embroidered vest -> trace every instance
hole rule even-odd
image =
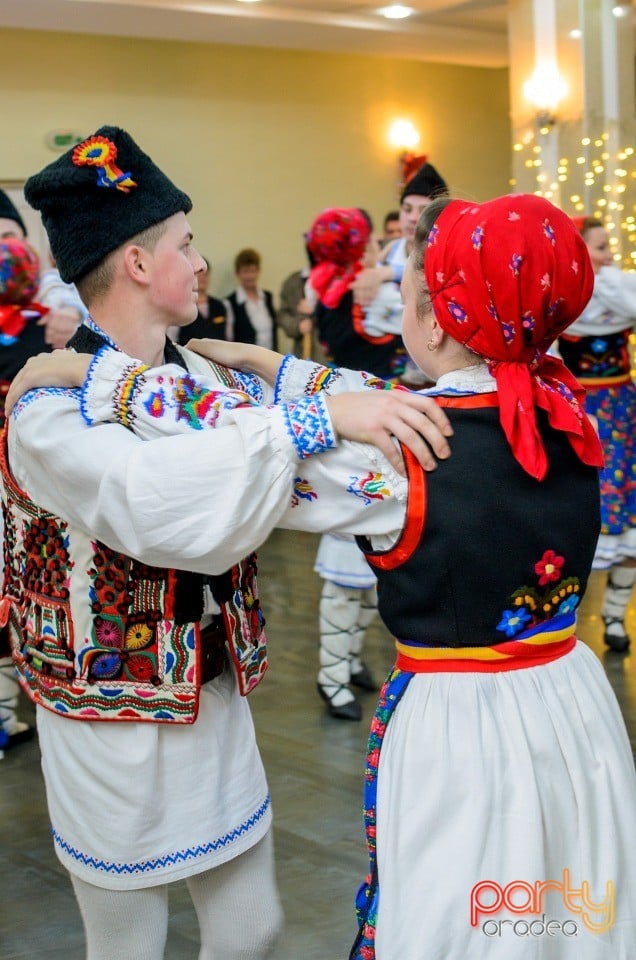
[[[361,325],[357,316],[357,308],[353,301],[353,295],[349,290],[336,308],[328,308],[318,302],[315,312],[319,339],[325,344],[335,366],[367,371],[382,379],[390,379],[399,375],[404,367],[403,359],[399,355],[404,353],[401,338],[395,334],[373,339],[360,333]]]
[[[0,612],[0,624],[7,627],[12,654],[25,688],[34,701],[58,713],[78,719],[192,723],[196,719],[206,651],[206,630],[201,629],[205,588],[209,586],[221,610],[226,643],[235,668],[241,695],[246,695],[260,682],[267,668],[266,641],[256,582],[255,553],[223,575],[206,578],[198,574],[149,566],[117,552],[37,506],[13,481],[7,461],[7,434],[3,432],[0,454],[4,527],[4,584]],[[105,342],[93,331],[83,326],[69,344],[76,349],[93,353]],[[184,365],[181,354],[167,341],[166,360]]]
[[[630,329],[619,332],[579,337],[564,333],[559,339],[559,349],[564,362],[568,368],[587,389],[620,385],[631,382],[629,343]]]
[[[454,429],[449,460],[441,461],[435,471],[426,475],[417,465],[410,466],[407,516],[400,540],[386,553],[373,552],[367,542],[359,540],[378,578],[379,611],[390,632],[396,637],[432,646],[457,648],[497,645],[560,615],[573,623],[574,613],[586,587],[600,526],[598,471],[579,462],[564,434],[548,428],[541,410],[538,417],[551,466],[543,483],[530,477],[514,459],[500,425],[495,393],[455,400],[444,398],[448,403],[475,403],[473,408],[444,407]]]

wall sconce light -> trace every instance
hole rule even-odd
[[[389,144],[400,152],[398,157],[400,172],[400,189],[421,167],[426,161],[426,156],[418,155],[414,152],[420,140],[419,132],[412,122],[406,119],[397,119],[391,125],[388,134]]]
[[[411,151],[416,147],[420,140],[420,134],[414,125],[410,120],[401,118],[394,121],[389,129],[388,135],[389,143],[395,148],[403,152],[407,152]]]
[[[561,76],[555,64],[550,62],[542,62],[537,65],[531,77],[523,85],[523,93],[526,98],[536,109],[536,121],[541,133],[548,133],[557,121],[556,110],[568,91],[567,85]]]

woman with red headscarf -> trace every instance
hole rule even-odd
[[[599,433],[606,460],[601,476],[601,530],[593,568],[607,571],[608,577],[602,609],[605,642],[611,651],[626,653],[630,644],[625,625],[625,614],[636,580],[636,383],[632,380],[629,336],[636,328],[636,274],[620,271],[613,263],[609,237],[601,221],[590,217],[573,219],[587,246],[594,272],[594,289],[591,299],[577,319],[559,338],[559,351],[564,361],[587,391],[586,410],[597,418]]]
[[[393,283],[383,283],[371,305],[363,308],[353,302],[352,284],[363,266],[374,266],[377,258],[377,246],[369,216],[357,208],[330,208],[321,212],[311,225],[306,241],[312,264],[307,288],[309,298],[317,300],[314,311],[319,338],[335,366],[364,371],[381,378],[395,377],[404,360],[397,355],[402,346],[400,331],[402,308],[399,292]],[[322,579],[319,619],[320,638],[317,689],[330,716],[336,719],[359,721],[362,717],[362,707],[354,690],[377,691],[377,686],[363,658],[364,637],[377,612],[376,576],[351,537],[326,533],[320,539],[314,570]]]
[[[451,456],[425,474],[404,449],[409,481],[402,480],[376,449],[347,442],[301,466],[298,493],[278,523],[286,528],[369,534],[359,542],[378,577],[380,614],[396,639],[397,660],[382,690],[371,731],[365,778],[365,819],[371,866],[358,898],[360,929],[350,957],[366,960],[634,960],[636,944],[636,773],[620,710],[598,658],[576,639],[576,614],[588,580],[599,529],[599,440],[583,409],[580,386],[560,361],[546,354],[549,345],[583,309],[592,291],[593,275],[585,245],[568,217],[542,198],[520,194],[481,204],[442,200],[426,209],[403,281],[405,342],[417,362],[437,383],[432,392],[454,426]],[[140,371],[111,350],[93,361],[83,392],[83,407],[96,419],[112,419],[114,412],[144,437],[193,428],[175,409],[159,419],[144,411],[158,384],[180,376],[179,370]],[[277,375],[277,398],[377,387],[368,376],[285,358]],[[256,348],[214,343],[204,350],[215,359],[271,375],[272,356]],[[202,413],[198,428],[239,422],[242,412],[235,409],[223,415]],[[253,491],[267,514],[268,491]],[[255,547],[265,532],[255,516]]]

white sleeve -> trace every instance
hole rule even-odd
[[[243,405],[251,406],[267,404],[273,397],[273,389],[259,378],[236,371],[229,371],[232,380],[240,384],[241,389],[227,387],[207,361],[185,350],[179,351],[198,368],[196,373],[174,364],[151,368],[119,351],[106,346],[97,353],[91,362],[81,394],[81,412],[87,423],[116,422],[133,428],[138,436],[144,439],[189,432],[193,429],[214,428],[222,423],[224,411]]]
[[[614,267],[603,267],[595,277],[594,292],[594,299],[600,302],[604,308],[632,320],[632,325],[636,325],[636,274],[622,271]]]
[[[16,481],[38,504],[114,548],[147,563],[207,573],[221,573],[262,543],[280,520],[290,500],[298,463],[295,446],[288,440],[281,410],[254,407],[238,422],[217,430],[195,431],[145,442],[117,423],[87,426],[79,412],[79,391],[48,390],[25,395],[12,413],[9,428],[9,459]]]
[[[370,305],[363,310],[363,325],[365,333],[369,336],[377,338],[387,334],[400,335],[402,330],[403,301],[399,290],[394,282],[386,282],[381,285],[377,295]]]
[[[291,529],[373,535],[392,534],[402,526],[406,500],[406,480],[394,472],[374,447],[345,442],[328,453],[299,461],[296,444],[290,440],[284,407],[252,407],[227,411],[226,423],[220,429],[190,430],[185,434],[144,441],[119,424],[86,425],[79,411],[79,390],[35,390],[21,399],[12,412],[9,429],[9,459],[16,481],[39,505],[117,550],[155,566],[175,567],[203,573],[221,573],[260,545],[276,525]]]
[[[57,270],[44,271],[40,279],[40,285],[36,297],[36,301],[52,309],[70,307],[77,310],[83,321],[87,315],[88,311],[80,298],[76,287],[72,284],[68,284],[62,281]]]
[[[310,361],[302,360],[291,355],[287,355],[282,362],[278,372],[274,393],[275,402],[280,403],[300,397],[323,392],[328,396],[349,392],[356,392],[376,386],[381,382],[371,374],[363,371],[354,371],[347,368],[332,368]]]

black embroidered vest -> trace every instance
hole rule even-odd
[[[519,626],[550,618],[575,608],[586,587],[600,527],[598,471],[580,463],[564,434],[548,427],[540,410],[539,419],[551,468],[542,483],[529,476],[514,459],[500,424],[497,406],[468,409],[445,409],[454,427],[450,459],[439,462],[437,469],[426,475],[418,466],[410,469],[407,517],[401,540],[388,553],[374,553],[367,542],[358,540],[378,576],[379,611],[393,636],[436,646],[458,647],[493,646],[514,636]]]

